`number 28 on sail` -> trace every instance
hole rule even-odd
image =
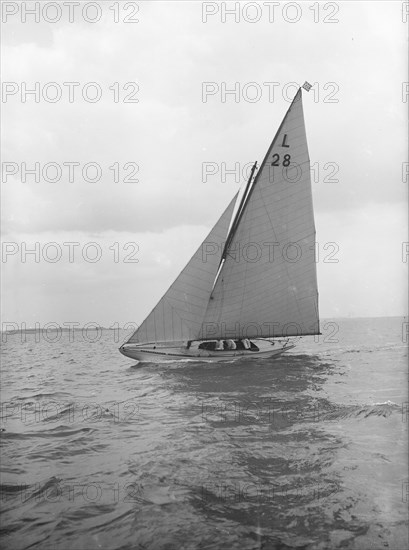
[[[240,199],[235,195],[209,234],[165,294],[136,331],[119,349],[122,354],[136,360],[154,362],[189,360],[208,361],[230,361],[242,358],[268,358],[276,356],[295,346],[289,337],[319,334],[318,298],[315,255],[315,233],[309,159],[302,103],[301,87],[296,94],[257,172],[257,162],[253,166],[250,177]],[[305,82],[303,88],[309,90],[310,85]]]

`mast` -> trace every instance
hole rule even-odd
[[[257,168],[257,161],[253,164],[249,178],[238,209],[236,213],[235,219],[234,219],[224,247],[219,266],[220,266],[224,259],[225,259],[232,240],[239,224],[244,208],[244,207],[254,173]]]

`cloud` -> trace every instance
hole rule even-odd
[[[244,165],[262,158],[287,109],[294,89],[285,87],[289,82],[309,80],[315,88],[303,98],[313,177],[314,206],[321,240],[342,242],[344,263],[319,266],[323,314],[378,314],[403,310],[387,285],[392,279],[399,288],[402,263],[396,263],[395,249],[403,238],[395,225],[406,199],[402,173],[407,156],[406,119],[407,104],[402,96],[402,81],[407,80],[406,28],[394,3],[339,3],[338,24],[325,24],[322,17],[331,16],[321,3],[319,15],[304,2],[299,23],[286,22],[280,7],[272,24],[266,10],[258,23],[247,23],[241,10],[239,24],[230,17],[224,24],[219,13],[202,23],[202,2],[140,3],[139,24],[112,23],[113,12],[105,6],[101,21],[92,25],[80,19],[73,23],[20,23],[17,17],[4,26],[3,80],[33,87],[34,83],[58,82],[64,95],[58,103],[35,102],[30,95],[23,104],[18,93],[2,104],[5,133],[2,161],[17,163],[19,172],[2,184],[3,232],[5,240],[42,242],[56,234],[58,239],[88,241],[91,235],[108,242],[114,234],[117,242],[139,241],[153,255],[133,273],[134,281],[105,265],[70,265],[44,271],[28,264],[20,266],[20,274],[5,265],[7,289],[21,283],[21,293],[10,291],[7,308],[11,315],[72,315],[72,306],[65,293],[68,287],[84,299],[80,315],[85,319],[89,310],[106,319],[145,313],[189,255],[174,243],[209,228],[240,186],[235,173],[222,174],[239,164],[239,183],[245,182]],[[73,183],[69,182],[66,170],[58,183],[21,181],[22,162],[32,168],[37,161],[42,168],[48,163],[78,162],[81,166]],[[103,98],[97,103],[86,102],[80,92],[88,81],[100,84]],[[100,181],[91,184],[82,177],[81,168],[89,162],[99,163],[102,173]],[[80,82],[74,103],[69,103],[63,82]],[[126,183],[122,180],[133,171],[124,169],[125,163],[137,164],[136,183]],[[203,182],[203,163],[214,163],[218,172]],[[202,100],[202,84],[214,83],[216,93]],[[246,92],[249,82],[262,93],[256,103]],[[373,247],[373,234],[381,242],[382,266]],[[237,84],[238,96],[229,93],[223,102],[222,90]],[[135,92],[136,103],[122,102],[130,92]],[[120,168],[119,182],[115,181],[114,163]],[[109,307],[97,297],[107,292]],[[140,90],[123,86],[136,81]],[[119,103],[113,102],[114,92],[119,94]]]

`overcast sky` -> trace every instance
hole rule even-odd
[[[221,172],[262,159],[297,89],[306,79],[315,87],[303,96],[306,129],[313,174],[313,194],[319,258],[317,266],[321,317],[404,315],[406,311],[406,264],[402,253],[407,236],[407,196],[405,178],[407,155],[407,3],[388,1],[371,2],[242,3],[235,15],[223,11],[234,8],[235,2],[84,2],[72,12],[43,2],[38,17],[22,12],[34,3],[3,2],[3,166],[2,189],[3,287],[3,320],[32,326],[36,323],[96,322],[106,326],[142,321],[191,256],[246,177]],[[36,163],[49,168],[37,180],[29,172],[23,182],[24,165],[31,170]],[[24,93],[38,82],[39,97]],[[39,257],[24,254],[38,243]],[[67,163],[77,163],[71,180]],[[100,260],[92,262],[98,249],[89,243],[99,244]],[[222,93],[236,86],[237,95]]]

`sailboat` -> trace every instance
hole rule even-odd
[[[295,346],[293,337],[319,334],[318,295],[315,256],[315,232],[309,160],[302,103],[302,88],[308,91],[311,86],[306,82],[297,92],[258,170],[255,162],[243,193],[235,195],[209,234],[165,294],[140,326],[120,348],[121,354],[142,362],[162,362],[186,360],[207,361],[231,361],[244,358],[269,358],[278,356]]]

